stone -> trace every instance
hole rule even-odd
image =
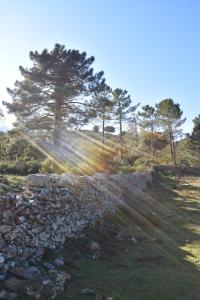
[[[24,267],[20,267],[14,266],[16,267],[11,268],[10,271],[11,274],[21,278],[24,278],[24,275],[23,275],[25,271],[26,268]]]
[[[8,293],[4,290],[3,290],[1,291],[0,292],[0,299],[7,299],[7,297]]]
[[[26,279],[34,280],[38,280],[42,279],[41,273],[40,272],[36,267],[32,266],[27,268],[23,271],[23,277]]]
[[[15,266],[29,268],[36,265],[36,263],[41,261],[44,253],[44,249],[58,249],[64,245],[67,238],[75,238],[80,237],[84,228],[95,225],[97,221],[101,222],[106,214],[114,213],[117,209],[118,203],[115,196],[123,201],[125,196],[130,195],[133,200],[135,195],[142,192],[148,182],[152,182],[150,173],[122,174],[107,175],[102,173],[94,176],[56,175],[43,175],[37,174],[28,176],[28,186],[25,192],[4,196],[0,196],[0,265],[1,271],[8,270]],[[55,286],[57,286],[59,290],[63,290],[62,281],[71,278],[71,274],[60,274],[54,267],[47,265],[42,265],[48,271],[55,271],[52,282],[56,282]],[[101,245],[96,241],[91,241],[87,248],[92,259],[98,259],[101,254]],[[58,257],[52,265],[55,264],[56,268],[64,265],[64,258]],[[33,276],[40,278],[40,270],[33,272],[29,270],[27,275],[29,279]],[[22,269],[19,273],[15,273],[15,276],[22,278]],[[124,194],[124,186],[126,186],[127,190]],[[98,186],[103,186],[103,189],[99,189]],[[112,188],[112,193],[106,191],[111,191]]]
[[[6,273],[0,273],[0,282],[4,281],[6,278]]]
[[[95,298],[95,300],[103,300],[103,297],[100,295],[96,295]]]
[[[2,250],[6,245],[5,240],[4,239],[0,239],[0,250]]]
[[[1,233],[5,234],[10,232],[12,228],[12,226],[8,225],[1,225],[0,228],[0,233]]]
[[[6,254],[7,258],[11,258],[16,257],[17,253],[17,248],[15,244],[10,244],[12,245],[8,245],[6,248]]]
[[[63,257],[59,257],[54,260],[55,265],[59,266],[63,266],[64,264],[64,258]]]
[[[70,280],[72,277],[72,275],[71,274],[66,272],[66,280]]]
[[[55,266],[52,264],[47,262],[43,262],[43,267],[44,267],[49,270],[55,269]]]
[[[5,260],[4,256],[0,254],[0,264],[3,264]]]
[[[12,216],[12,211],[10,210],[5,210],[7,211],[3,212],[3,218],[8,219]]]
[[[102,250],[101,249],[100,244],[94,241],[91,241],[89,245],[89,247],[90,251],[94,252]]]
[[[80,294],[83,295],[91,296],[95,295],[95,294],[94,290],[93,290],[89,288],[85,288],[81,290]]]

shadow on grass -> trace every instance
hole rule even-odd
[[[181,178],[171,178],[160,175],[154,179],[153,185],[138,199],[128,191],[123,193],[123,198],[117,214],[108,218],[104,225],[99,227],[94,231],[87,233],[84,238],[70,247],[69,243],[62,254],[68,262],[67,271],[71,263],[73,276],[71,282],[67,283],[65,293],[57,299],[93,299],[89,297],[80,295],[80,290],[87,287],[92,289],[104,299],[111,297],[116,300],[200,300],[200,218],[197,212],[193,213],[190,209],[193,205],[192,201],[185,202],[180,191]],[[101,245],[102,255],[98,260],[91,259],[86,246],[91,239],[98,241]],[[187,185],[182,185],[181,190],[189,189]],[[199,191],[191,185],[191,190]],[[184,201],[184,207],[181,206]]]

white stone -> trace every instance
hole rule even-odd
[[[3,264],[5,260],[4,255],[3,257],[0,253],[0,264]]]

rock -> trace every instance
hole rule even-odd
[[[5,260],[4,255],[3,257],[0,253],[0,264],[3,264]]]
[[[52,264],[47,262],[43,262],[43,267],[44,267],[49,270],[55,269],[55,266]]]
[[[12,226],[8,225],[3,225],[1,226],[0,227],[0,233],[1,233],[5,234],[10,232],[12,228]]]
[[[10,269],[10,272],[11,274],[21,278],[24,278],[24,275],[23,275],[25,271],[26,268],[24,267],[14,267]]]
[[[6,278],[6,273],[0,273],[0,282],[4,281]]]
[[[4,239],[0,239],[0,250],[2,250],[6,245],[5,240]]]
[[[103,300],[103,297],[100,295],[96,295],[95,298],[95,300]]]
[[[0,299],[7,299],[7,297],[8,293],[4,290],[3,290],[1,291],[0,292]]]
[[[94,290],[93,290],[89,288],[85,288],[81,290],[80,294],[82,295],[86,295],[90,296],[95,295],[95,294]]]
[[[3,218],[5,219],[9,219],[12,215],[12,211],[11,210],[7,210],[3,212]]]
[[[25,279],[36,280],[41,280],[42,278],[40,271],[36,268],[36,267],[32,266],[27,268],[23,271],[23,276]]]
[[[89,245],[89,247],[90,251],[94,252],[102,250],[101,249],[100,244],[98,242],[92,241],[91,241]]]
[[[24,284],[24,281],[18,279],[14,277],[12,277],[8,279],[4,282],[4,286],[9,289],[9,290],[13,292],[17,292],[17,291],[22,289]]]
[[[94,252],[92,255],[92,259],[94,260],[98,260],[101,256],[101,253],[99,252]]]
[[[129,239],[135,244],[137,244],[137,240],[134,236]]]
[[[63,266],[64,264],[64,258],[63,257],[59,257],[55,259],[54,262],[57,266]]]
[[[66,275],[66,280],[70,280],[72,276],[70,273],[66,273],[65,277]]]
[[[15,244],[11,244],[13,245],[8,245],[6,248],[6,254],[7,258],[11,258],[16,257],[17,253],[17,248]]]
[[[11,201],[17,200],[16,199],[16,194],[14,193],[7,193],[7,195]]]

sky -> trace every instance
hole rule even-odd
[[[19,65],[26,67],[32,66],[29,57],[29,51],[41,51],[45,48],[51,50],[55,43],[64,44],[67,49],[71,48],[87,52],[88,56],[95,55],[95,71],[103,70],[108,84],[113,88],[120,88],[128,90],[134,103],[148,104],[153,105],[166,98],[173,98],[175,102],[179,102],[187,120],[184,126],[184,132],[190,132],[193,126],[192,119],[200,113],[200,30],[200,0],[194,0],[87,0],[4,0],[0,0],[0,92],[0,108],[2,100],[10,100],[5,87],[12,88],[16,79],[20,79]],[[3,126],[11,127],[14,117],[6,114]]]

